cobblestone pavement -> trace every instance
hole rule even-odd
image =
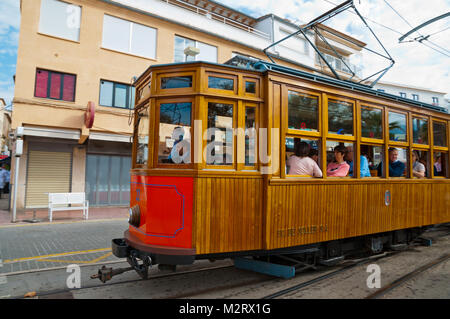
[[[127,228],[127,220],[100,220],[50,224],[46,223],[40,224],[28,224],[0,226],[0,258],[1,262],[0,273],[4,274],[8,273],[65,266],[71,263],[85,264],[106,261],[118,260],[111,252],[111,239],[122,237],[124,232]]]

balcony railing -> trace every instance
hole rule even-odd
[[[199,15],[205,16],[206,18],[218,21],[222,23],[242,30],[256,35],[266,39],[270,40],[270,35],[266,33],[246,25],[234,20],[225,17],[194,5],[187,2],[182,1],[178,0],[160,0],[172,5],[186,9]]]
[[[353,70],[357,77],[361,78],[362,74],[362,68],[350,63],[348,58],[343,58],[346,64],[345,64],[338,58],[331,55],[325,53],[321,53],[332,67],[339,71],[350,74],[351,74]],[[316,53],[315,55],[316,59],[316,63],[317,65],[321,65],[327,67],[327,66],[324,61],[320,58],[318,54]],[[345,65],[347,64],[350,68],[350,69]]]

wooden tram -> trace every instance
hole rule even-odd
[[[449,174],[450,116],[438,107],[375,91],[369,87],[300,71],[265,62],[236,57],[224,65],[196,62],[150,66],[136,81],[136,97],[134,122],[133,166],[131,172],[130,226],[122,239],[113,239],[113,253],[119,257],[127,257],[132,267],[145,277],[149,264],[175,265],[192,263],[196,259],[207,258],[212,259],[242,256],[262,256],[295,253],[299,256],[313,253],[315,261],[325,262],[340,258],[356,247],[366,247],[373,252],[408,243],[430,225],[450,222],[450,185]],[[321,178],[290,174],[286,164],[298,141],[305,141],[318,151],[318,163],[323,174]],[[332,158],[334,146],[340,144],[353,147],[353,174],[345,177],[327,177],[327,164]],[[389,148],[396,148],[406,168],[399,177],[389,176]],[[426,170],[426,178],[414,178],[412,151],[419,153]],[[361,177],[361,155],[366,156],[371,167],[370,177]],[[255,132],[257,143],[251,143],[250,128]]]

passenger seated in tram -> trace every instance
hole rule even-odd
[[[348,173],[350,168],[349,164],[346,163],[344,159],[347,153],[347,148],[343,145],[339,145],[334,148],[334,152],[335,160],[329,163],[327,167],[327,176],[338,177],[343,177],[347,176]]]
[[[414,177],[423,178],[425,177],[425,166],[419,160],[419,155],[417,151],[413,151],[412,153],[413,171],[413,175]]]
[[[398,150],[395,148],[389,148],[388,154],[389,160],[389,176],[392,177],[402,177],[405,170],[406,166],[402,161],[397,160],[398,156]],[[378,167],[378,176],[382,176],[382,163],[380,163]]]
[[[308,156],[313,159],[317,164],[318,162],[318,150],[313,148],[311,148],[309,153]]]
[[[368,161],[366,157],[364,155],[360,155],[360,176],[363,177],[371,177]],[[353,163],[354,163],[353,159],[354,157],[353,146],[348,146],[347,149],[347,154],[345,158],[346,162],[348,163],[350,167],[348,175],[353,177]]]
[[[305,142],[301,142],[295,145],[295,155],[292,155],[288,160],[289,171],[288,172],[289,175],[307,175],[315,177],[322,177],[322,172],[317,164],[312,158],[308,157],[310,150],[310,146]]]
[[[444,175],[442,173],[441,156],[439,153],[435,158],[435,162],[433,168],[434,166],[434,176],[440,176]]]

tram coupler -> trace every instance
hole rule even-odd
[[[92,275],[90,278],[93,279],[98,278],[104,283],[109,280],[114,276],[129,271],[134,270],[134,268],[133,267],[121,268],[114,269],[111,267],[107,267],[104,265],[99,269],[97,274]]]
[[[148,270],[152,265],[152,260],[150,256],[146,255],[141,256],[139,252],[135,250],[131,250],[129,255],[127,258],[128,263],[132,266],[131,268],[135,270],[142,279],[148,279]],[[142,264],[139,264],[138,259],[138,258],[142,260]]]

